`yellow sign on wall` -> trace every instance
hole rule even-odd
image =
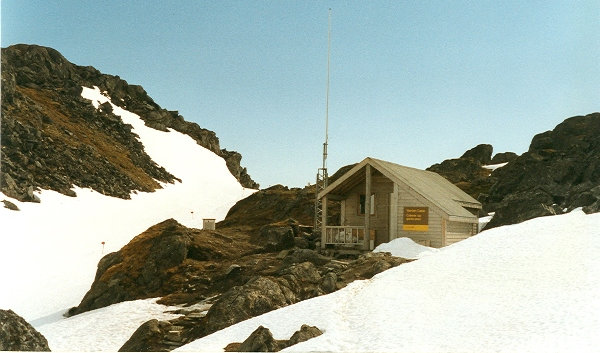
[[[403,220],[403,230],[410,231],[428,231],[428,207],[404,207]]]

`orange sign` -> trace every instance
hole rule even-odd
[[[428,207],[404,207],[403,220],[403,230],[412,231],[428,231]]]

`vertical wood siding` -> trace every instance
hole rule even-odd
[[[370,220],[370,227],[376,231],[376,235],[375,244],[377,245],[381,243],[389,241],[389,216],[390,194],[393,190],[393,183],[388,179],[382,176],[373,176],[371,191],[375,196],[375,214],[372,214]],[[351,225],[364,226],[364,214],[359,214],[360,195],[365,195],[365,184],[361,183],[352,189],[348,194],[344,202],[343,213],[344,225]]]
[[[434,206],[430,204],[410,190],[406,185],[399,185],[398,189],[397,226],[397,232],[394,238],[403,237],[407,237],[418,243],[429,246],[438,248],[443,246],[442,227],[442,212]],[[428,231],[407,231],[402,229],[403,225],[404,207],[429,207],[429,212]]]
[[[446,245],[450,245],[457,242],[465,239],[473,235],[473,227],[472,223],[467,223],[451,221],[447,221],[446,241]]]

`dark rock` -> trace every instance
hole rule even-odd
[[[267,312],[296,302],[295,297],[289,290],[282,288],[276,279],[265,277],[256,277],[244,285],[239,287],[234,287],[222,296],[209,310],[205,318],[204,327],[200,328],[205,334],[199,336],[214,332],[239,322]]]
[[[250,335],[243,343],[232,343],[225,347],[225,352],[276,352],[288,347],[321,335],[322,331],[315,326],[302,325],[300,330],[296,331],[289,340],[278,340],[274,339],[272,334],[269,329],[262,326],[260,326],[254,331]]]
[[[201,332],[196,332],[201,336],[211,333],[250,318],[296,302],[324,294],[320,288],[321,278],[316,268],[312,263],[306,262],[283,269],[279,277],[269,277],[263,276],[255,277],[242,286],[234,287],[222,295],[208,311]]]
[[[320,255],[317,251],[308,249],[294,249],[289,251],[283,259],[283,263],[287,265],[293,264],[297,263],[310,262],[318,266],[324,265],[330,261],[330,258]]]
[[[505,152],[501,153],[498,153],[494,156],[490,162],[490,164],[494,164],[507,163],[512,161],[516,159],[518,156],[516,153],[512,152]]]
[[[324,333],[315,326],[302,325],[302,327],[292,335],[289,340],[276,340],[270,330],[261,325],[253,332],[241,343],[229,343],[225,349],[226,352],[277,352],[283,349],[319,336]]]
[[[479,199],[482,194],[488,194],[490,187],[494,184],[495,179],[490,177],[490,171],[484,168],[481,159],[487,160],[487,147],[485,149],[485,156],[477,156],[482,148],[478,149],[478,146],[466,152],[461,158],[455,159],[450,159],[446,160],[441,163],[430,166],[427,170],[435,172],[441,175],[464,191],[475,199]],[[473,154],[478,157],[479,159],[472,158]],[[481,146],[491,146],[489,145],[479,145]],[[464,157],[466,155],[469,157]]]
[[[119,352],[146,352],[167,351],[162,343],[162,342],[172,326],[167,322],[153,319],[146,322],[140,326],[124,344],[119,350]]]
[[[314,243],[311,243],[308,238],[303,236],[298,236],[300,237],[294,237],[294,246],[298,248],[307,249],[313,248],[314,250]]]
[[[567,119],[558,125],[553,130],[536,135],[532,140],[529,150],[505,166],[494,171],[492,175],[497,181],[491,188],[484,201],[485,212],[496,212],[491,221],[486,225],[486,229],[508,224],[518,223],[531,218],[562,213],[563,208],[568,211],[581,206],[587,212],[598,212],[596,204],[600,198],[595,189],[600,183],[600,113],[594,113],[586,116],[578,116]]]
[[[463,159],[471,159],[483,165],[490,164],[493,149],[492,145],[486,144],[481,144],[465,152],[460,158]]]
[[[272,334],[269,329],[262,326],[259,326],[249,337],[240,344],[237,351],[244,352],[275,352],[281,350],[283,347],[278,341],[273,338]]]
[[[336,285],[338,278],[337,280],[337,275],[333,272],[328,272],[323,276],[322,280],[321,287],[324,291],[324,292],[329,293],[336,291],[338,289]]]
[[[279,251],[285,249],[292,248],[295,244],[294,240],[294,236],[293,229],[289,226],[283,226],[277,224],[273,225],[267,225],[262,227],[259,232],[258,236],[253,238],[256,243],[263,245],[267,251]]]
[[[0,351],[50,351],[46,338],[21,317],[13,312],[12,310],[0,310]]]
[[[3,200],[2,202],[4,203],[4,207],[11,210],[15,211],[19,211],[18,205],[17,207],[14,203],[13,203],[7,200]]]
[[[323,334],[321,330],[315,326],[310,326],[303,323],[300,330],[295,332],[291,337],[288,342],[288,346],[294,345],[298,343],[303,342],[308,340],[319,336]]]
[[[314,216],[314,192],[307,189],[290,189],[281,185],[276,185],[267,189],[261,190],[238,202],[229,210],[225,220],[219,223],[217,227],[227,227],[238,226],[251,227],[258,230],[260,227],[279,222],[283,225],[291,226],[288,219],[295,219],[300,224],[312,224]]]

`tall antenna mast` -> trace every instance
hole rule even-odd
[[[326,103],[325,126],[325,141],[323,145],[323,169],[327,169],[326,161],[327,157],[328,135],[328,119],[329,97],[330,73],[330,61],[331,39],[331,8],[329,8],[328,17],[328,40],[327,63],[327,70],[326,93]],[[327,186],[327,179],[325,179],[325,186]]]
[[[328,136],[328,119],[329,97],[329,87],[330,65],[331,35],[331,8],[329,8],[328,17],[328,39],[327,62],[327,71],[326,94],[326,103],[325,126],[325,141],[323,144],[323,163],[321,168],[319,168],[316,178],[315,191],[315,216],[313,233],[320,233],[321,229],[323,209],[327,205],[322,205],[322,203],[318,196],[320,192],[326,188],[328,184],[328,176],[326,160],[327,158]]]

